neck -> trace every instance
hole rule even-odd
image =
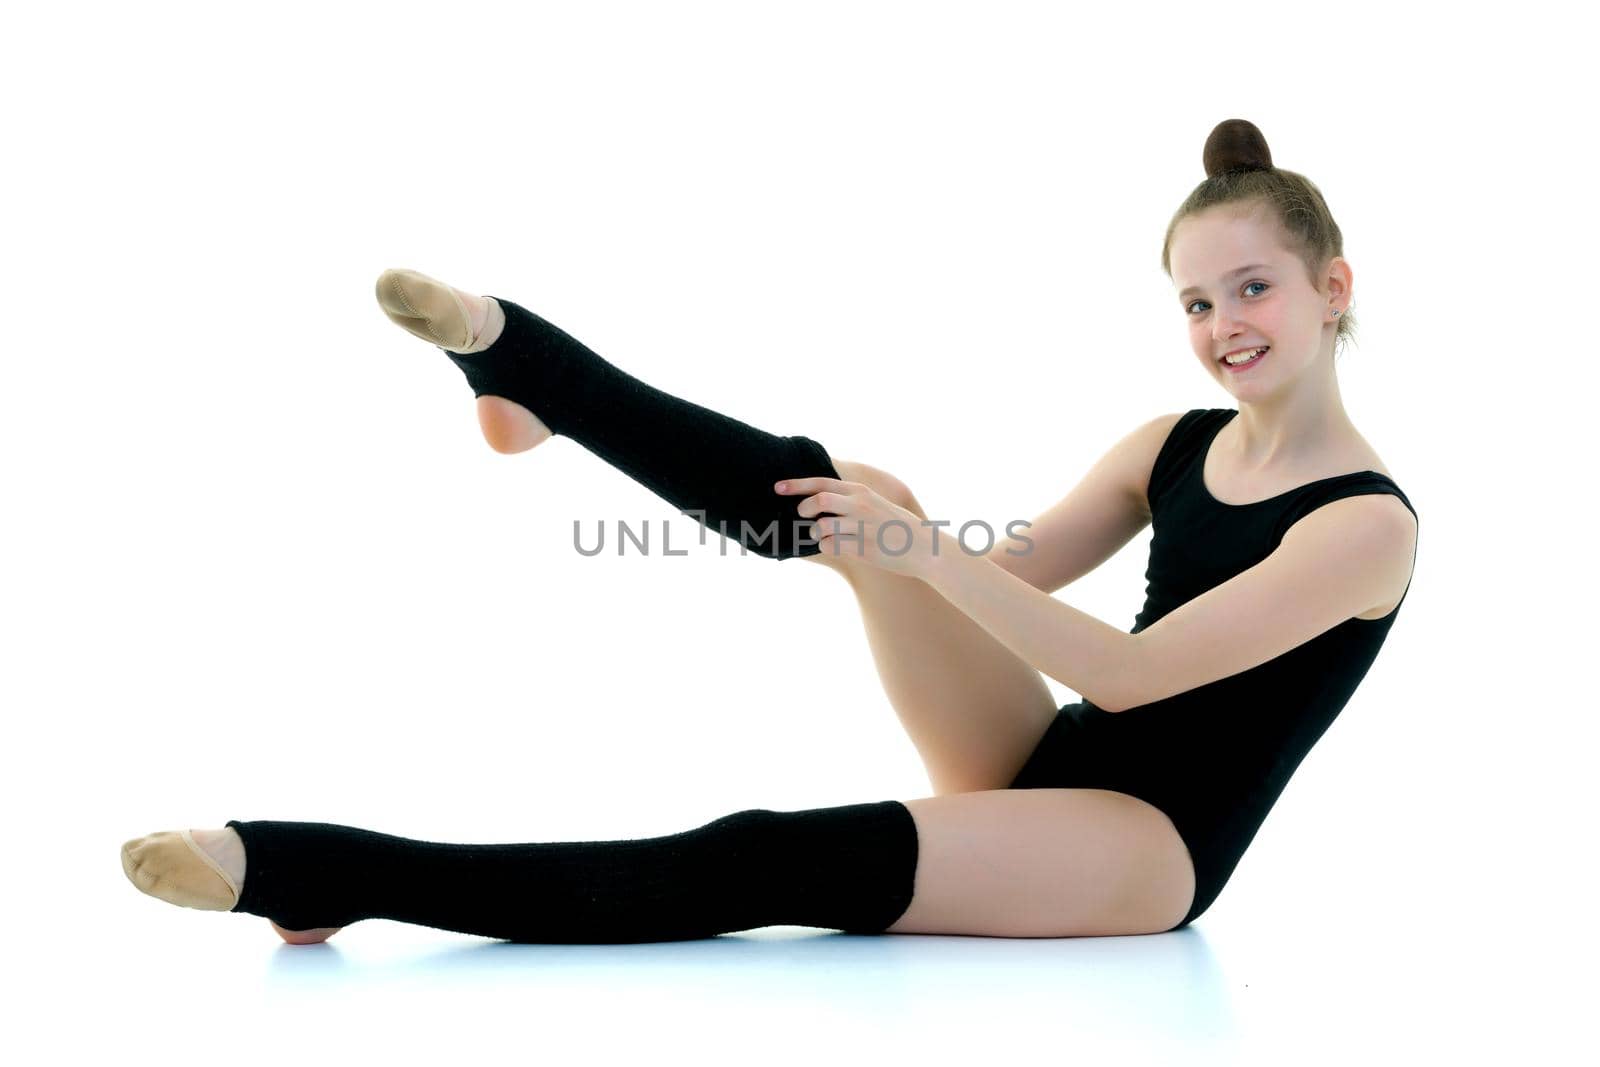
[[[1258,401],[1238,401],[1239,415],[1231,421],[1234,442],[1227,448],[1233,468],[1246,472],[1259,472],[1315,466],[1317,458],[1339,449],[1356,431],[1344,408],[1329,354],[1290,389]]]

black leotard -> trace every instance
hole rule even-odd
[[[1101,788],[1141,798],[1166,813],[1186,843],[1196,871],[1196,892],[1189,913],[1172,930],[1186,927],[1213,903],[1295,769],[1343,708],[1372,664],[1398,613],[1399,607],[1376,621],[1352,617],[1277,658],[1240,673],[1161,700],[1111,713],[1086,700],[1062,707],[1011,788]],[[1192,409],[1176,423],[1155,460],[1148,491],[1152,522],[1145,604],[1130,632],[1142,631],[1179,606],[1267,558],[1292,524],[1322,505],[1346,496],[1394,493],[1416,514],[1405,494],[1387,475],[1366,471],[1319,479],[1263,501],[1234,506],[1215,499],[1202,482],[1203,459],[1219,429],[1238,413],[1232,409]]]

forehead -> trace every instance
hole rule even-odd
[[[1277,267],[1284,256],[1274,238],[1272,230],[1258,219],[1212,212],[1184,220],[1175,231],[1170,260],[1173,281],[1181,295],[1210,285],[1228,282],[1246,268]]]

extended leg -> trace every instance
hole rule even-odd
[[[206,870],[203,855],[164,833],[130,841],[122,849],[125,873],[142,891],[185,906],[259,914],[292,931],[339,928],[363,919],[381,918],[514,941],[606,943],[692,939],[769,925],[797,925],[881,934],[911,902],[917,859],[917,828],[908,808],[897,800],[787,812],[753,809],[729,815],[692,830],[657,838],[588,842],[457,844],[420,841],[336,824],[232,820],[226,825],[242,839],[244,858],[235,878]]]
[[[803,925],[863,934],[912,933],[1029,937],[1124,935],[1168,931],[1191,909],[1196,884],[1186,845],[1164,813],[1139,799],[1103,789],[1038,789],[991,791],[786,812],[757,809],[737,813],[684,833],[650,839],[548,844],[468,845],[418,841],[332,824],[293,822],[230,822],[225,830],[192,833],[231,838],[239,853],[233,867],[226,849],[210,860],[169,832],[127,842],[123,849],[123,868],[142,891],[175,904],[264,915],[293,943],[315,942],[340,926],[366,918],[384,918],[507,940],[606,943],[689,939],[769,925]]]

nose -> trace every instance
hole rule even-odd
[[[1223,307],[1213,309],[1212,319],[1213,329],[1213,338],[1220,341],[1238,332],[1234,327],[1232,318]]]

